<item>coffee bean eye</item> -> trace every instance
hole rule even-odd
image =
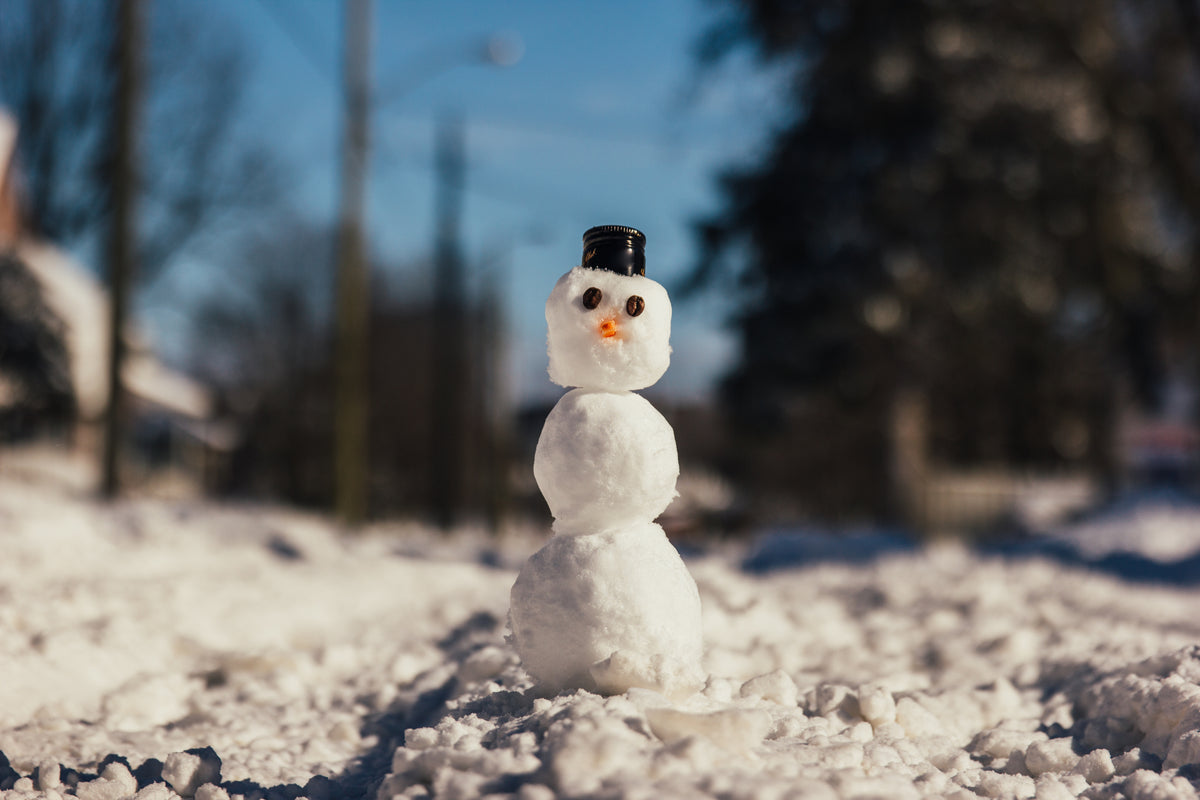
[[[589,287],[584,293],[582,297],[582,302],[585,308],[590,310],[597,308],[602,299],[603,295],[601,290],[595,287]]]
[[[626,305],[626,310],[629,316],[634,317],[639,315],[644,311],[645,305],[644,299],[637,295],[633,295],[628,298]]]

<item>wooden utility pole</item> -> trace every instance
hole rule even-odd
[[[338,516],[349,525],[361,523],[367,514],[368,426],[369,393],[368,370],[369,281],[365,252],[364,217],[370,95],[370,0],[345,0],[343,76],[344,96],[339,229],[338,227],[335,447],[335,503]]]
[[[490,271],[483,283],[476,326],[478,330],[474,357],[479,360],[481,373],[478,385],[480,416],[485,426],[481,438],[483,457],[479,459],[481,469],[486,471],[485,493],[485,510],[489,530],[496,536],[502,531],[509,509],[510,497],[508,481],[509,450],[504,383],[505,323],[504,308],[495,271]]]
[[[108,245],[108,264],[110,299],[108,386],[102,457],[102,497],[114,499],[120,490],[119,457],[121,448],[125,395],[122,379],[122,367],[126,353],[124,332],[135,269],[136,234],[137,141],[138,107],[141,90],[142,0],[119,0],[116,6],[116,22],[114,33],[113,62],[117,76],[111,135],[112,214]]]
[[[447,116],[440,121],[437,133],[436,161],[437,177],[434,303],[431,438],[433,509],[435,522],[446,531],[454,526],[462,500],[464,431],[466,314],[465,310],[463,269],[459,237],[465,165],[462,121],[456,116]]]

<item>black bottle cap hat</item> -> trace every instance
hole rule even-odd
[[[627,226],[606,225],[589,228],[583,235],[583,267],[608,270],[628,276],[645,274],[645,235],[638,230]]]

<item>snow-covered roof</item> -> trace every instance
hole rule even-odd
[[[97,279],[60,248],[22,233],[16,213],[17,200],[13,185],[14,162],[19,126],[11,114],[0,106],[0,245],[14,244],[18,256],[42,287],[47,304],[65,324],[72,383],[80,416],[87,421],[102,416],[107,403],[110,306],[107,290]],[[124,337],[128,345],[128,354],[122,373],[126,388],[135,397],[152,405],[190,419],[205,419],[211,416],[212,399],[209,391],[196,381],[163,365],[131,326],[126,326]],[[12,231],[5,228],[6,221],[12,222]]]
[[[67,347],[70,354],[72,382],[80,415],[83,419],[96,419],[104,413],[108,392],[109,316],[108,292],[98,280],[61,249],[49,243],[25,238],[18,245],[17,254],[42,286],[47,304],[66,324]],[[212,398],[207,388],[191,378],[163,365],[131,328],[127,327],[124,334],[130,350],[122,371],[127,390],[137,398],[186,418],[203,419],[211,416]]]

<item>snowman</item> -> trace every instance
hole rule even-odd
[[[679,465],[673,430],[657,409],[633,391],[655,384],[669,366],[671,305],[664,287],[644,276],[644,234],[626,226],[601,226],[585,232],[583,263],[560,278],[547,301],[549,376],[553,382],[573,389],[560,399],[547,418],[536,448],[533,473],[554,517],[553,538],[526,562],[511,591],[511,638],[527,670],[547,693],[577,689],[613,694],[638,686],[680,698],[698,689],[703,680],[700,600],[696,585],[662,528],[654,522],[675,496]]]

